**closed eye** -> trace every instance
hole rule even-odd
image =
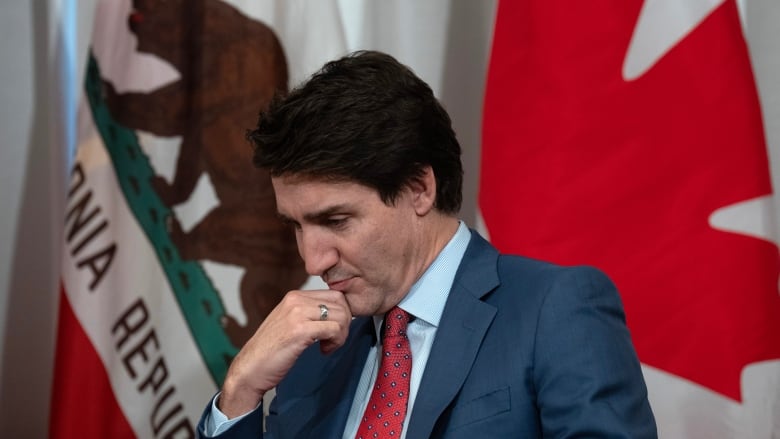
[[[338,215],[340,216],[332,216],[323,218],[320,222],[321,225],[332,229],[339,230],[345,228],[347,225],[348,220],[348,216]]]

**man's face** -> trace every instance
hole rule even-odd
[[[414,208],[413,193],[410,188],[403,191],[392,206],[384,204],[375,189],[353,182],[337,182],[298,177],[293,175],[272,178],[278,209],[281,216],[295,227],[298,249],[309,274],[321,276],[331,289],[343,292],[353,315],[374,315],[386,312],[400,301],[420,275],[424,265],[425,253],[418,216]]]

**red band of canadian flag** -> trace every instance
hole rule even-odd
[[[491,241],[503,250],[568,264],[592,264],[608,272],[621,291],[633,339],[645,371],[661,434],[668,437],[768,437],[774,421],[769,407],[780,408],[780,310],[778,249],[766,225],[775,224],[772,191],[759,103],[735,1],[644,1],[601,0],[588,2],[524,0],[499,3],[484,111],[480,207]]]

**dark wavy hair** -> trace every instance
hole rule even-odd
[[[421,176],[425,167],[430,165],[434,172],[437,188],[435,208],[444,213],[454,214],[459,211],[462,200],[462,178],[461,149],[451,125],[450,117],[434,96],[431,88],[408,68],[389,55],[374,51],[359,51],[328,63],[303,84],[293,90],[285,97],[277,96],[260,116],[256,129],[249,131],[247,137],[254,145],[254,164],[269,171],[272,176],[299,174],[303,176],[331,180],[353,181],[375,189],[385,204],[392,205],[405,186]]]

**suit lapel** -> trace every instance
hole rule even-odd
[[[496,264],[498,255],[497,251],[473,230],[472,237],[459,268],[445,307],[414,405],[408,429],[407,437],[429,437],[437,420],[459,391],[462,386],[479,350],[486,332],[496,313],[496,308],[479,299],[498,285],[498,280]]]

